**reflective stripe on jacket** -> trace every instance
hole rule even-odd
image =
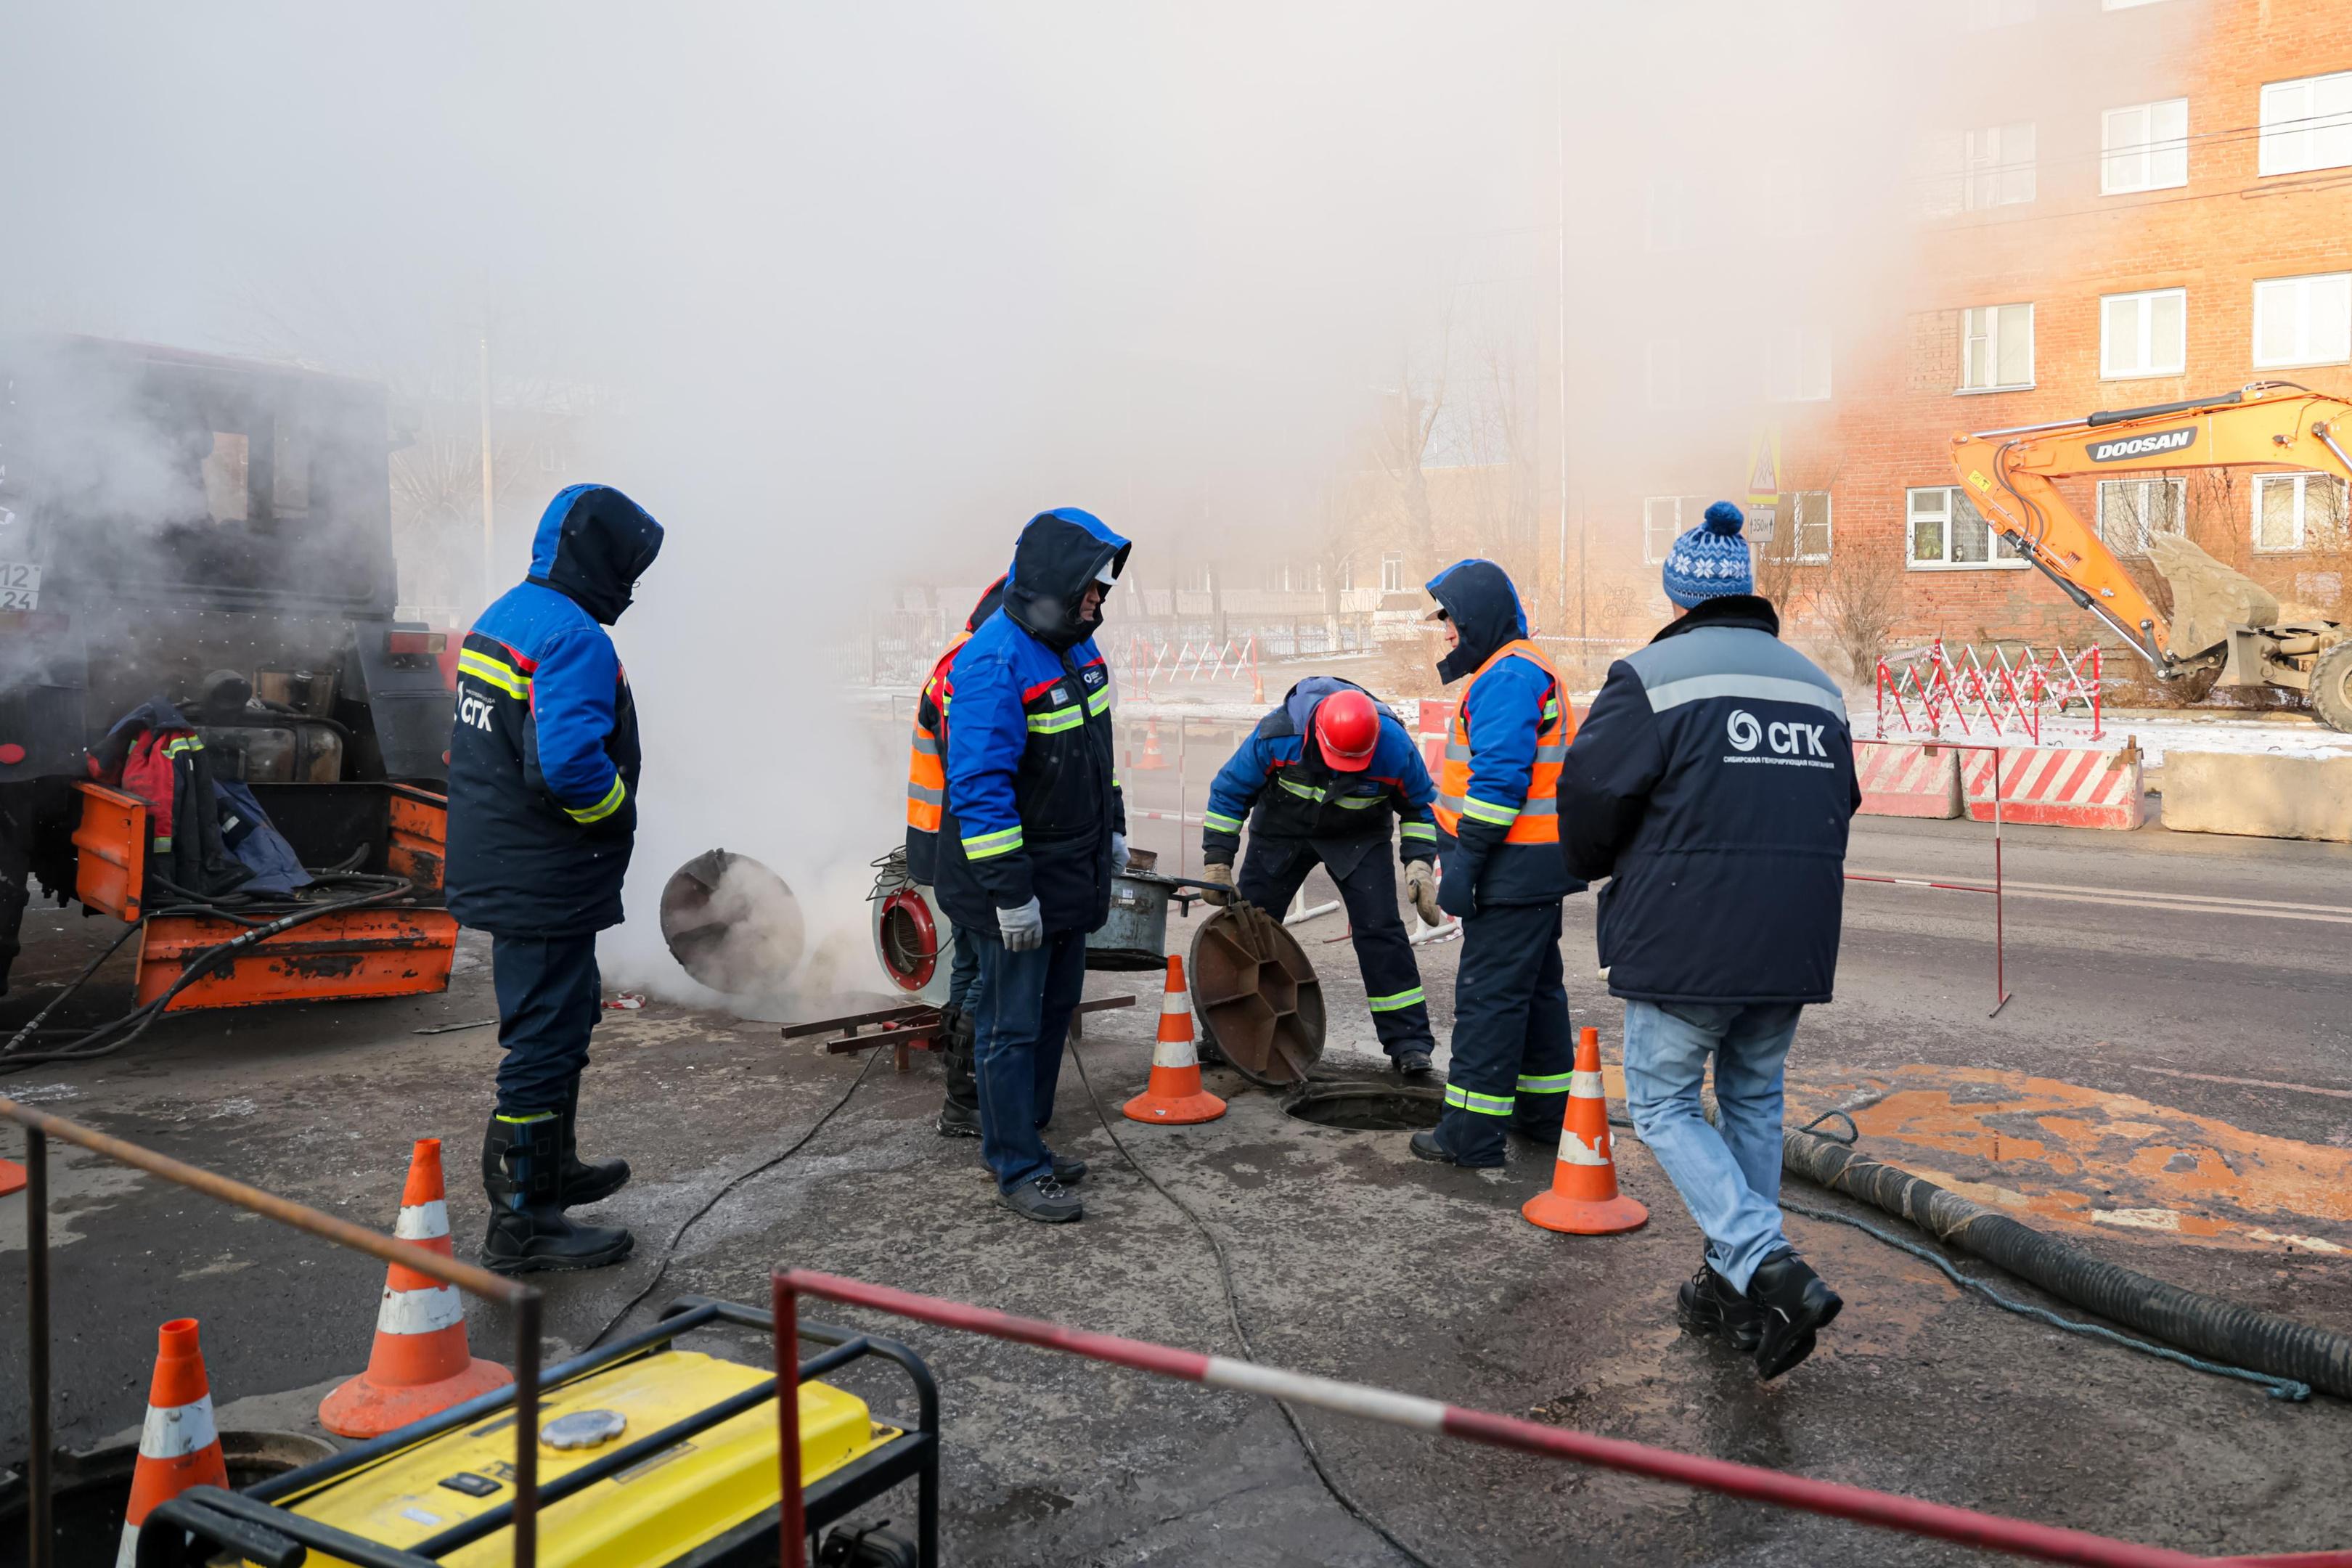
[[[972,635],[967,630],[959,633],[934,664],[919,701],[913,723],[908,766],[906,820],[909,830],[936,837],[940,829],[945,799],[946,780],[940,742],[944,678],[956,653]]]
[[[1518,638],[1499,647],[1476,671],[1456,707],[1442,766],[1434,813],[1439,827],[1458,839],[1463,816],[1503,829],[1503,843],[1514,845],[1558,844],[1557,788],[1561,761],[1575,730],[1575,712],[1549,660],[1532,642]],[[1514,658],[1527,660],[1543,673],[1549,686],[1538,716],[1533,756],[1522,786],[1515,757],[1502,768],[1480,769],[1468,720],[1479,685],[1502,660]]]

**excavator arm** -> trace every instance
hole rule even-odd
[[[2352,403],[2283,384],[2261,382],[2225,396],[2093,414],[2082,420],[1954,436],[1952,463],[1970,500],[1992,528],[2081,607],[2095,614],[2166,677],[2176,672],[2169,626],[2098,534],[2066,503],[2053,481],[2075,477],[2103,479],[2196,468],[2240,468],[2329,473],[2352,483]]]

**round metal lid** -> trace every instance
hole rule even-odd
[[[780,877],[758,860],[723,849],[709,850],[681,866],[664,887],[659,908],[659,927],[671,953],[691,976],[716,990],[734,995],[780,989],[802,958],[805,939],[803,917],[794,895]]]
[[[599,1408],[569,1412],[542,1425],[539,1439],[546,1447],[559,1450],[583,1450],[599,1447],[619,1436],[627,1426],[626,1417],[618,1411]]]
[[[1304,1081],[1323,1051],[1327,1019],[1318,978],[1303,949],[1280,922],[1253,906],[1236,902],[1216,911],[1196,930],[1192,950],[1189,980],[1193,1008],[1202,1037],[1243,1076],[1264,1087],[1282,1087]]]

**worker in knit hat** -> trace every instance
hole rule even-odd
[[[1606,883],[1596,911],[1600,962],[1624,1009],[1623,1057],[1628,1104],[1637,1129],[1705,1236],[1703,1262],[1676,1299],[1681,1327],[1749,1354],[1768,1380],[1801,1363],[1843,1305],[1784,1236],[1779,1205],[1784,1067],[1804,1005],[1831,1001],[1839,945],[1848,822],[1860,802],[1843,700],[1832,679],[1780,639],[1776,609],[1755,593],[1740,510],[1719,500],[1669,551],[1662,576],[1677,617],[1643,647],[1613,664],[1564,757],[1557,791],[1561,850],[1569,877]],[[1718,1111],[1715,1123],[1704,1115],[1699,1089],[1712,1058]]]

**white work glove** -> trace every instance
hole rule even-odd
[[[1040,901],[1034,896],[1024,905],[1015,909],[998,909],[997,915],[1002,938],[1009,951],[1024,952],[1041,948],[1045,935]]]
[[[1233,870],[1230,865],[1209,864],[1203,867],[1200,880],[1215,886],[1202,889],[1202,896],[1204,901],[1214,907],[1224,907],[1233,901]]]
[[[1123,833],[1113,832],[1111,843],[1111,868],[1114,875],[1121,873],[1126,869],[1129,859],[1128,840]]]
[[[1438,887],[1436,879],[1429,861],[1416,860],[1407,863],[1405,878],[1407,895],[1424,924],[1433,927],[1444,924],[1444,915],[1438,903]]]

